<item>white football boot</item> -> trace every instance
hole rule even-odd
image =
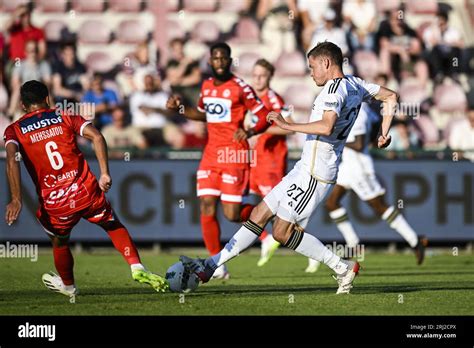
[[[212,275],[212,279],[221,279],[228,280],[230,277],[230,273],[229,273],[225,264],[223,264],[215,270],[214,274]]]
[[[58,275],[53,272],[49,272],[42,275],[42,280],[45,286],[52,291],[62,294],[69,297],[72,297],[79,294],[79,291],[75,286],[71,289],[67,289],[62,280]]]
[[[340,275],[333,276],[337,281],[339,286],[336,294],[349,294],[353,286],[353,282],[355,278],[358,274],[360,268],[360,264],[356,261],[346,260],[341,259],[341,262],[346,264],[348,266],[346,272]]]

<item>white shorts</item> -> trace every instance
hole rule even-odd
[[[339,168],[337,180],[337,184],[347,189],[352,189],[362,201],[367,201],[384,194],[385,190],[381,185],[377,179],[375,173],[372,158],[368,155],[360,153],[355,154],[351,153],[350,156],[346,156],[347,149],[344,149],[344,153]]]
[[[296,223],[304,229],[308,223],[309,219],[319,204],[323,201],[330,191],[334,184],[325,183],[318,181],[308,173],[295,167],[284,177],[281,182],[274,187],[263,199],[273,214],[284,220],[292,223]]]

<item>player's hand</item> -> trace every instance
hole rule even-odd
[[[233,137],[234,141],[238,142],[242,141],[247,140],[248,136],[247,132],[243,129],[242,128],[238,128],[236,132],[235,132]]]
[[[171,95],[168,99],[166,105],[167,108],[171,110],[178,110],[181,104],[181,99],[179,96],[175,95]]]
[[[267,118],[267,122],[272,122],[282,129],[287,129],[284,127],[288,126],[288,122],[286,121],[285,120],[281,114],[273,111],[272,111],[268,113]]]
[[[389,146],[391,142],[391,136],[389,135],[386,136],[380,135],[378,139],[378,148],[385,148]]]
[[[99,185],[102,191],[104,192],[108,192],[112,185],[112,180],[109,174],[102,174],[99,180]]]
[[[9,226],[14,222],[16,221],[19,215],[22,208],[22,204],[21,201],[17,200],[12,200],[6,207],[6,214],[5,216],[6,222]]]

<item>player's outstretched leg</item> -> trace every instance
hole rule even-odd
[[[193,272],[197,274],[202,282],[205,283],[209,281],[217,268],[240,254],[253,244],[254,244],[263,231],[264,228],[268,221],[272,218],[273,214],[264,202],[262,201],[253,209],[249,220],[245,222],[242,226],[219,253],[206,259],[194,259],[184,256],[179,257],[181,261],[189,272]]]
[[[268,232],[264,230],[258,239],[261,241],[261,256],[257,264],[258,267],[265,265],[270,259],[278,248],[280,244],[274,240],[272,236]],[[255,206],[250,204],[245,204],[241,206],[240,217],[240,221],[243,222],[247,221],[250,217],[251,212]]]
[[[70,297],[78,294],[79,292],[74,282],[74,273],[73,275],[74,260],[69,245],[69,234],[64,236],[50,236],[52,242],[55,267],[59,275],[52,272],[43,274],[42,281],[47,288],[53,291]]]
[[[336,274],[335,278],[339,286],[336,294],[349,293],[353,285],[352,284],[359,271],[360,266],[357,261],[343,260],[322,244],[317,238],[310,234],[304,232],[304,230],[295,224],[284,220],[277,216],[273,228],[273,234],[275,239],[285,246],[307,257],[325,264],[333,270]]]
[[[117,220],[115,220],[102,225],[101,225],[109,235],[115,248],[119,251],[130,266],[133,279],[138,282],[150,285],[156,292],[165,292],[169,286],[167,281],[162,277],[147,270],[141,262],[139,254],[126,228]]]

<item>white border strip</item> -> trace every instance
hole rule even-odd
[[[206,195],[219,196],[221,195],[221,191],[216,189],[198,189],[197,192],[197,196],[202,196]]]
[[[84,122],[81,126],[80,131],[80,135],[83,136],[83,131],[85,127],[89,124],[93,124],[92,123],[91,121],[88,121]]]

